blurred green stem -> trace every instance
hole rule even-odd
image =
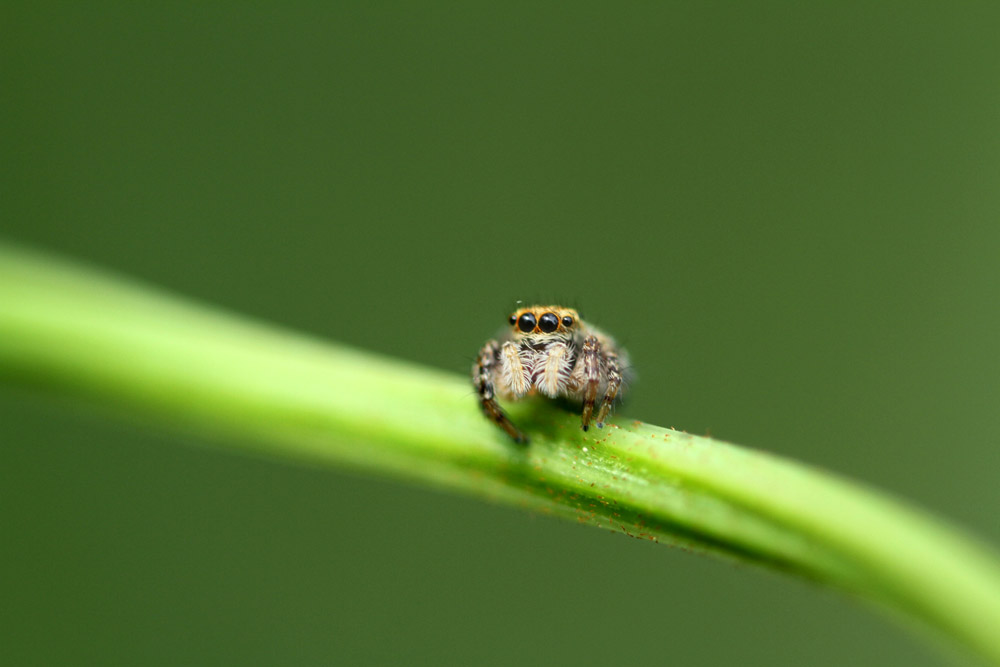
[[[1000,665],[1000,569],[994,556],[947,525],[883,495],[815,469],[717,441],[618,418],[602,431],[581,432],[578,417],[539,402],[511,406],[512,417],[531,435],[531,445],[518,447],[480,415],[468,379],[332,344],[208,308],[72,264],[0,244],[0,379],[66,393],[136,415],[146,415],[211,437],[223,446],[324,465],[349,465],[427,483],[622,532],[631,536],[713,553],[785,571],[849,592],[936,630],[983,657]]]

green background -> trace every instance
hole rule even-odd
[[[639,376],[623,415],[773,451],[871,483],[953,519],[994,544],[1000,543],[1000,352],[1000,13],[995,4],[827,3],[303,3],[5,3],[0,10],[0,236],[92,262],[207,302],[364,348],[463,373],[481,343],[502,325],[517,300],[568,303],[628,345]],[[884,617],[803,583],[588,528],[385,481],[232,456],[151,424],[115,421],[69,401],[0,386],[0,662],[7,664],[573,664],[936,665],[941,658]]]

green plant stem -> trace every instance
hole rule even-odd
[[[0,244],[0,379],[67,393],[134,415],[149,416],[211,437],[222,446],[317,464],[348,465],[406,478],[622,532],[635,537],[717,554],[785,571],[849,592],[936,630],[983,657],[1000,665],[1000,568],[994,555],[943,523],[876,492],[810,467],[714,440],[619,418],[603,430],[580,431],[578,417],[538,401],[511,406],[512,417],[530,434],[531,444],[518,447],[480,414],[467,379],[332,344],[214,310],[89,269]]]

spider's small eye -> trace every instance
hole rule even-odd
[[[530,332],[536,327],[536,317],[531,313],[524,313],[519,317],[517,324],[519,329],[523,332]]]
[[[570,316],[564,316],[562,319],[562,323],[564,327],[568,327],[572,326],[574,321],[572,317]]]
[[[517,321],[516,315],[512,314],[511,314],[509,318],[509,323],[510,325],[514,325]]]
[[[554,332],[559,327],[559,321],[557,316],[552,313],[545,313],[539,318],[538,323],[539,327],[543,332],[548,333]]]

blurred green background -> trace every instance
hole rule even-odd
[[[515,300],[568,302],[627,344],[639,375],[624,415],[773,451],[866,481],[938,512],[995,544],[1000,543],[1000,352],[1000,11],[995,3],[649,3],[13,3],[0,7],[0,236],[102,265],[213,304],[357,346],[463,373],[481,343],[502,325]],[[230,456],[153,425],[116,422],[69,401],[3,386],[0,391],[0,661],[4,664],[546,664],[937,665],[943,659],[881,616],[804,583],[587,528],[391,482]]]

